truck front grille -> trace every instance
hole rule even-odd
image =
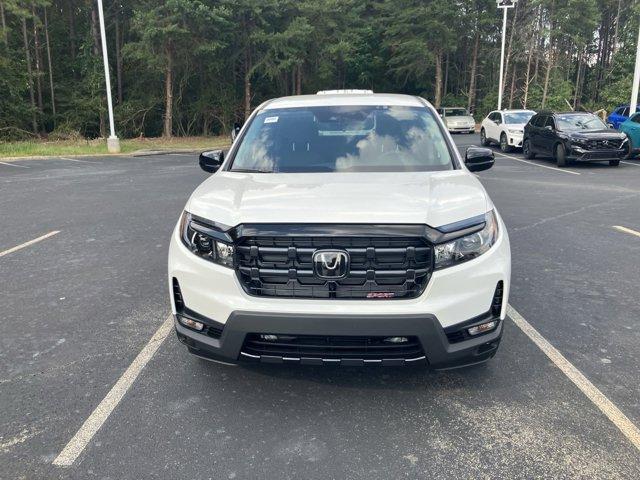
[[[237,273],[243,287],[249,295],[269,297],[324,299],[407,299],[419,296],[427,285],[433,269],[433,249],[423,237],[392,236],[257,236],[240,238],[236,246]],[[315,275],[312,258],[315,251],[324,249],[339,249],[348,252],[350,259],[350,269],[344,278],[329,281]]]

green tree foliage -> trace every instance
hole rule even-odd
[[[226,133],[234,121],[242,121],[260,102],[276,96],[311,93],[321,89],[358,88],[422,95],[436,105],[469,106],[479,118],[497,105],[501,17],[494,0],[132,0],[104,0],[117,131],[123,137]],[[0,139],[55,135],[106,136],[106,102],[96,0],[0,0]],[[509,13],[503,97],[504,107],[608,110],[629,100],[640,14],[640,0],[521,0]]]
[[[432,97],[436,107],[440,107],[443,85],[443,56],[455,50],[457,46],[458,35],[452,24],[457,20],[461,5],[459,1],[450,1],[444,2],[437,0],[426,1],[422,0],[398,0],[394,2],[386,2],[379,4],[382,15],[383,33],[389,53],[388,63],[391,70],[406,83],[410,79],[419,81],[428,76],[430,72],[434,72]]]

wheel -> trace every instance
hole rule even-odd
[[[564,145],[560,144],[558,144],[555,148],[555,159],[558,167],[566,167],[567,165],[566,152]]]
[[[511,151],[511,147],[508,143],[508,141],[507,137],[505,133],[502,133],[500,139],[500,147],[501,151],[505,153],[509,153]]]
[[[481,145],[487,147],[485,146],[489,146],[489,141],[487,140],[486,133],[484,128],[482,128],[480,133],[480,137]]]
[[[615,167],[619,166],[620,162],[620,160],[610,160],[609,163],[609,165]]]
[[[533,153],[530,143],[530,139],[525,139],[523,143],[523,155],[524,155],[526,159],[534,159],[535,157],[535,153]]]

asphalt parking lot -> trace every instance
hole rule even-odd
[[[508,321],[500,353],[487,365],[449,372],[430,372],[423,369],[231,366],[209,363],[189,355],[172,333],[156,344],[143,369],[134,377],[94,435],[83,439],[83,449],[68,467],[53,463],[170,315],[166,279],[166,259],[170,233],[190,192],[207,177],[190,154],[0,162],[0,299],[3,309],[0,331],[0,479],[98,478],[103,479],[171,478],[378,479],[403,478],[640,478],[640,438],[633,437],[640,423],[640,235],[640,170],[640,160],[629,160],[614,168],[601,164],[574,165],[561,170],[544,158],[526,162],[518,151],[504,156],[497,152],[495,168],[478,174],[508,226],[514,262],[510,303],[520,316]],[[522,329],[522,319],[561,355],[550,355]],[[460,149],[479,144],[478,135],[455,136]],[[576,385],[576,371],[600,394],[588,395]],[[12,250],[48,233],[46,239]]]

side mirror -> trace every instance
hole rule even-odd
[[[199,164],[202,169],[207,172],[213,173],[217,171],[221,166],[224,160],[224,154],[223,150],[215,150],[201,153],[199,157]]]
[[[476,147],[469,147],[466,152],[465,157],[465,164],[471,172],[477,172],[489,169],[494,165],[495,159],[494,153],[491,149]]]

